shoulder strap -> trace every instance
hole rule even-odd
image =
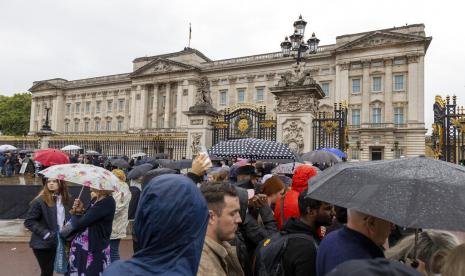
[[[318,249],[318,245],[314,238],[314,237],[311,236],[307,234],[301,233],[290,233],[286,235],[290,236],[288,237],[291,238],[297,238],[304,239],[308,241],[311,241],[314,245],[316,250]]]
[[[287,193],[286,191],[281,197],[280,204],[280,212],[281,224],[281,228],[286,222],[284,214],[284,203],[285,197]]]

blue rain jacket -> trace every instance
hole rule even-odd
[[[208,208],[205,200],[201,193],[192,180],[187,177],[180,175],[168,174],[156,177],[151,180],[142,193],[135,217],[134,228],[136,236],[141,247],[140,251],[136,252],[132,258],[126,261],[116,261],[104,271],[103,276],[144,275],[196,275],[200,260],[208,222]]]

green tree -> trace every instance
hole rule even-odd
[[[30,93],[18,93],[11,96],[4,96],[0,95],[0,130],[3,135],[26,135],[29,130],[30,115],[31,105],[32,98]]]

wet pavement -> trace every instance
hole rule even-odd
[[[14,176],[8,177],[4,176],[0,176],[0,185],[42,185],[42,180],[40,177],[36,177],[28,175],[23,175],[25,176]]]
[[[0,242],[0,276],[7,276],[11,275],[18,276],[29,276],[40,275],[39,267],[35,258],[27,242]],[[120,247],[120,255],[122,259],[129,259],[132,255],[132,240],[122,240]],[[55,275],[61,275],[60,273]]]

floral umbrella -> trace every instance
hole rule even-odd
[[[119,186],[118,184],[120,180],[111,172],[103,168],[88,164],[64,164],[62,165],[58,165],[52,166],[39,172],[41,174],[48,178],[54,178],[56,179],[70,182],[88,187],[100,190],[108,190],[119,191]]]

